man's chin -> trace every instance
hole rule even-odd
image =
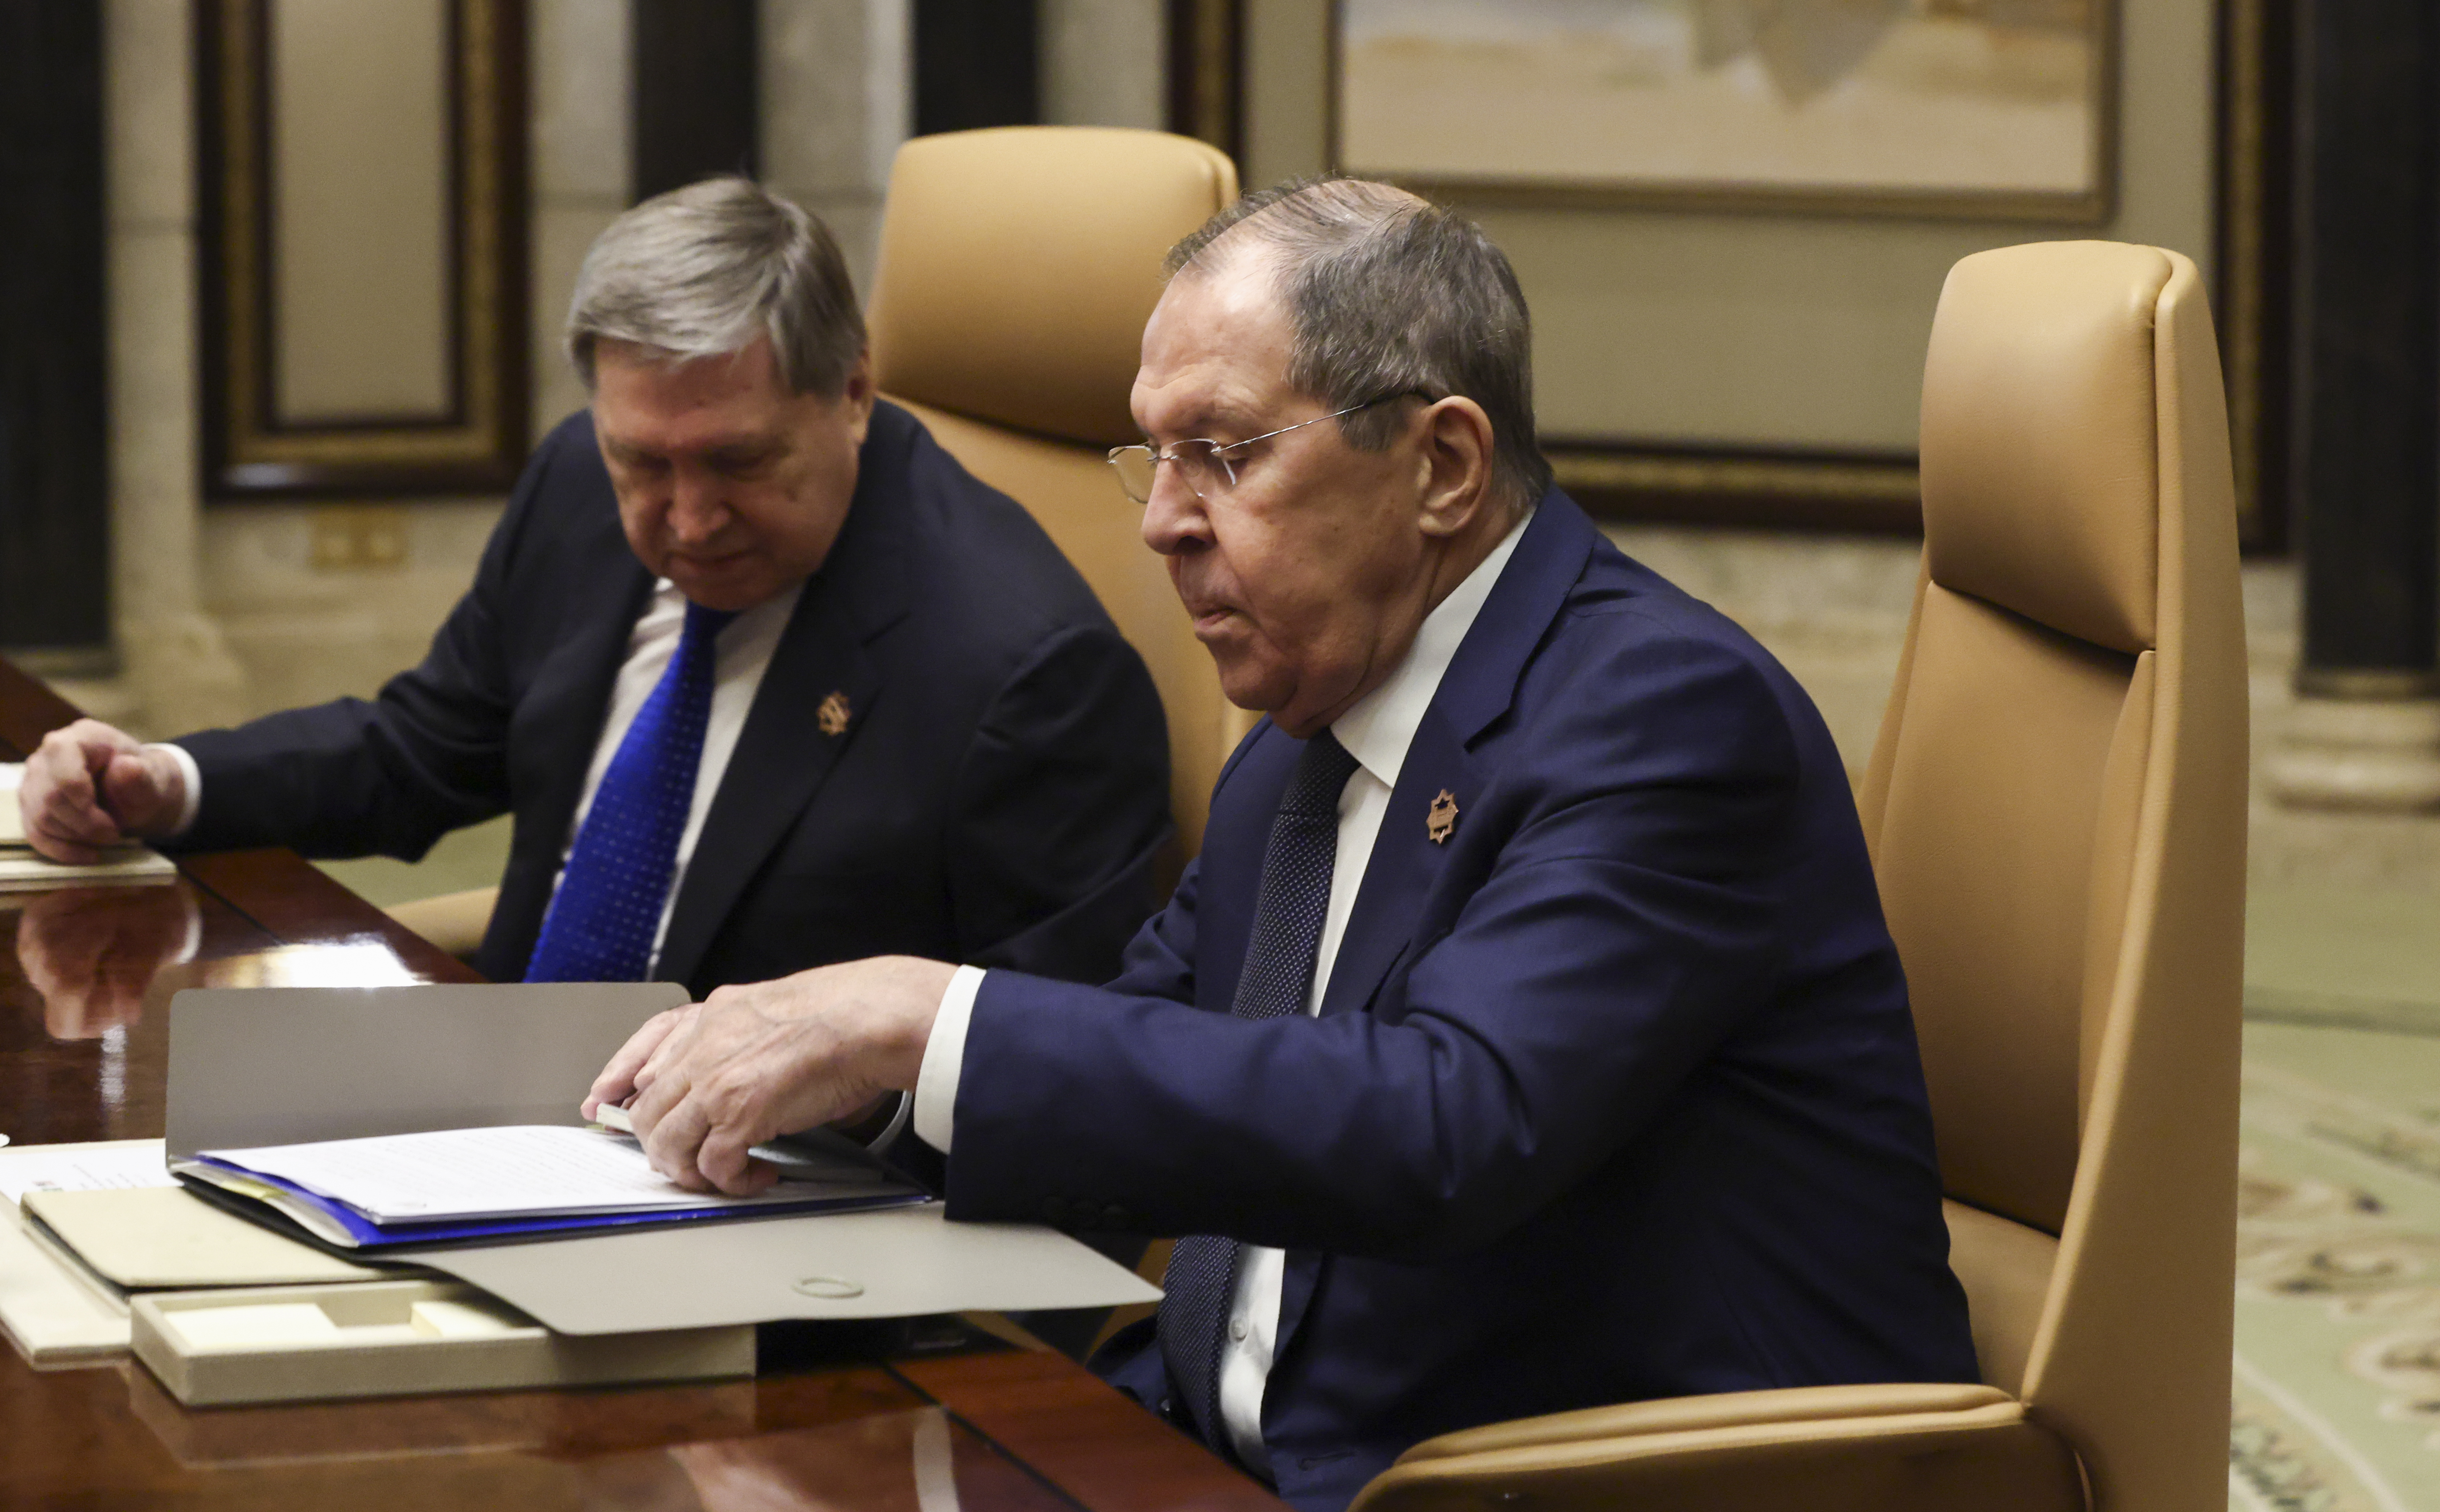
[[[1234,707],[1258,713],[1270,711],[1285,700],[1283,691],[1275,670],[1256,664],[1250,657],[1222,657],[1217,647],[1211,647],[1223,694]]]
[[[751,569],[707,569],[673,563],[663,572],[687,600],[709,609],[725,612],[740,612],[773,598],[778,588]]]

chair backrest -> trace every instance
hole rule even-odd
[[[2246,692],[2233,490],[2220,373],[2204,289],[2191,261],[2158,248],[2084,242],[2017,246],[1964,259],[1944,287],[1926,363],[1921,447],[1926,550],[1905,651],[1860,801],[1888,914],[1908,975],[1951,1213],[1952,1262],[1968,1289],[1986,1380],[2018,1394],[2082,1455],[2098,1507],[2196,1508],[2223,1505],[2233,1295],[2235,1133],[2246,808]]]
[[[1157,557],[1140,539],[1140,512],[1125,498],[1103,458],[1108,446],[1141,441],[1128,409],[1143,328],[1160,294],[1165,251],[1237,196],[1236,170],[1225,153],[1189,138],[1146,131],[1022,126],[947,134],[907,141],[895,158],[868,316],[878,387],[916,414],[972,474],[1024,503],[1082,574],[1151,670],[1168,713],[1175,816],[1186,857],[1198,850],[1210,793],[1223,762],[1253,719],[1230,706]]]

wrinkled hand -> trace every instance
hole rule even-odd
[[[56,1040],[90,1039],[140,1018],[148,990],[161,969],[188,959],[199,916],[196,904],[185,884],[171,887],[67,889],[40,894],[28,901],[18,922],[16,937],[19,967],[44,1000],[45,1030]]]
[[[59,861],[82,865],[99,859],[101,848],[132,838],[159,837],[173,827],[185,804],[185,783],[177,761],[165,751],[148,750],[133,737],[98,720],[81,719],[46,736],[26,765],[18,800],[27,839],[38,853]]]
[[[955,969],[945,963],[908,957],[881,957],[810,970],[774,981],[717,989],[705,1002],[661,1013],[646,1023],[608,1063],[581,1107],[590,1120],[602,1104],[635,1099],[628,1108],[635,1131],[656,1170],[690,1190],[752,1195],[769,1187],[777,1174],[746,1154],[754,1144],[849,1114],[882,1093],[913,1089],[935,1017]]]

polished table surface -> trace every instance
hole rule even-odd
[[[847,1331],[806,1325],[766,1338],[766,1369],[754,1380],[691,1386],[512,1393],[187,1411],[132,1361],[37,1373],[12,1349],[0,1348],[0,1506],[78,1507],[560,1508],[1012,1512],[1049,1510],[1278,1512],[1282,1503],[1058,1354],[1004,1347],[944,1321]],[[268,849],[186,860],[176,884],[0,895],[0,1128],[16,1145],[158,1136],[163,1128],[169,996],[186,986],[340,985],[476,980],[471,972],[290,853]],[[76,711],[0,659],[0,760],[17,760]]]

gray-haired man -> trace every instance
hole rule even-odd
[[[886,949],[1099,981],[1149,907],[1153,860],[1168,836],[1165,721],[1150,677],[1075,573],[1020,506],[970,477],[908,414],[875,399],[861,318],[838,248],[817,221],[748,182],[720,178],[653,199],[615,222],[587,255],[567,323],[568,351],[594,398],[539,445],[464,597],[420,665],[368,702],[350,698],[150,747],[91,720],[51,735],[30,763],[21,800],[34,843],[66,860],[127,833],[191,850],[283,843],[317,856],[421,855],[443,832],[513,810],[514,844],[477,965],[495,980],[675,980],[698,993]]]

